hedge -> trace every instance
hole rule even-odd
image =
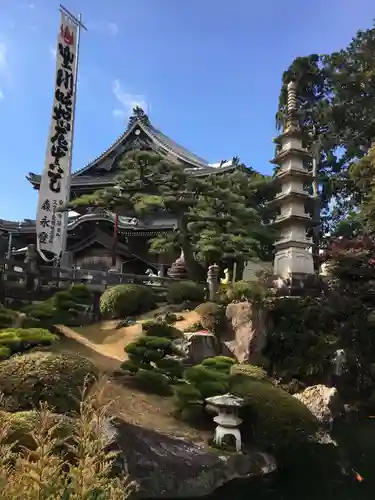
[[[100,299],[100,310],[103,316],[115,319],[119,319],[149,311],[156,305],[156,299],[154,293],[150,287],[132,284],[128,284],[126,285],[118,285],[108,288],[102,295]]]

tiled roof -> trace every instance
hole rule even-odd
[[[113,182],[116,173],[107,170],[107,173],[101,172],[96,175],[91,174],[88,172],[108,158],[116,156],[116,150],[122,147],[134,130],[138,128],[142,130],[154,144],[178,160],[186,164],[186,170],[192,173],[192,175],[205,175],[232,170],[234,168],[226,162],[222,167],[216,165],[212,166],[205,160],[192,153],[178,144],[152,125],[146,114],[139,108],[135,108],[129,122],[127,129],[101,154],[82,168],[72,174],[71,183],[72,186],[78,186],[90,184],[103,185]],[[30,173],[26,178],[34,185],[39,186],[41,179],[41,175]]]

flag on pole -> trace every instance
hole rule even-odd
[[[52,253],[55,258],[59,258],[64,249],[65,233],[67,229],[67,214],[56,211],[69,201],[73,128],[73,119],[76,88],[76,76],[77,68],[76,59],[78,54],[77,45],[78,26],[65,12],[61,11],[60,27],[57,41],[55,86],[50,129],[48,137],[45,164],[40,185],[36,220],[37,248],[42,257],[48,260],[44,252]]]

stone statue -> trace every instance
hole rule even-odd
[[[337,377],[339,377],[343,375],[345,366],[347,362],[347,358],[346,353],[344,349],[339,349],[334,353],[334,357],[332,358],[333,370],[333,374]]]
[[[223,285],[228,285],[230,281],[230,275],[229,270],[227,267],[224,271],[224,275],[225,277],[220,280],[220,283]]]
[[[218,265],[214,264],[209,266],[207,276],[207,280],[209,291],[209,301],[214,302],[216,298],[216,295],[218,291],[220,283],[219,280],[219,275],[220,269]]]

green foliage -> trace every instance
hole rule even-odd
[[[161,395],[168,395],[172,392],[169,386],[169,380],[167,376],[159,372],[151,370],[139,369],[135,375],[135,379],[137,386],[143,391]]]
[[[172,357],[173,355],[180,354],[170,339],[156,336],[144,336],[126,346],[125,350],[130,360],[124,362],[121,366],[122,369],[134,375],[135,382],[140,389],[149,391],[153,391],[158,394],[166,392],[165,386],[176,381],[182,377],[183,369],[180,361]],[[144,373],[149,371],[150,375]]]
[[[264,282],[260,280],[254,281],[240,281],[234,282],[228,289],[227,294],[229,301],[249,301],[253,303],[262,304],[270,295],[270,291],[268,287]]]
[[[160,359],[155,362],[156,367],[160,370],[160,372],[167,376],[170,380],[175,381],[181,379],[183,374],[183,366],[179,360],[173,358],[169,358],[165,357],[165,358]]]
[[[125,360],[121,365],[121,369],[126,372],[128,372],[133,375],[134,374],[139,370],[139,368],[138,364],[130,360]]]
[[[5,328],[10,327],[14,324],[15,319],[18,315],[17,311],[15,311],[11,309],[2,308],[1,310],[0,308],[0,328]]]
[[[203,326],[200,321],[196,321],[188,326],[184,331],[184,332],[188,333],[192,333],[204,330]]]
[[[163,358],[168,355],[176,354],[176,350],[171,340],[169,339],[157,337],[146,336],[144,337],[140,337],[137,341],[130,343],[125,347],[125,351],[132,361],[141,363],[144,365],[148,365],[151,363]]]
[[[93,363],[86,358],[68,353],[58,354],[39,352],[34,352],[13,357],[0,363],[0,392],[4,394],[5,407],[10,411],[31,410],[43,402],[54,408],[57,413],[66,413],[78,409],[82,389],[85,384],[89,387],[96,380],[97,370]]]
[[[171,339],[181,337],[182,333],[181,331],[174,327],[164,321],[154,320],[148,320],[142,324],[142,330],[145,335],[150,336],[169,338]]]
[[[214,356],[216,357],[207,358],[202,361],[201,365],[210,369],[217,370],[224,373],[229,374],[233,365],[235,364],[235,360],[229,357],[223,356]]]
[[[11,348],[10,350],[9,347],[4,346],[0,346],[0,361],[2,361],[9,358],[12,354]]]
[[[310,438],[316,434],[319,428],[318,422],[305,405],[289,394],[269,383],[250,377],[232,385],[231,392],[236,395],[244,398],[247,403],[244,410],[245,427],[244,439],[269,449],[280,459],[283,465],[290,460],[298,461],[301,457],[300,451],[300,446],[309,444]]]
[[[350,172],[352,162],[357,163],[368,151],[373,140],[373,125],[375,118],[374,110],[370,105],[375,96],[375,90],[372,54],[375,42],[375,27],[363,31],[358,31],[348,46],[339,51],[323,55],[313,54],[307,57],[297,57],[283,75],[283,83],[280,94],[277,121],[279,125],[285,124],[287,117],[287,85],[292,77],[297,83],[297,94],[301,104],[300,122],[308,138],[319,145],[321,152],[317,175],[319,184],[320,204],[323,211],[324,229],[335,229],[337,225],[345,224],[349,214],[355,213],[363,200],[364,189],[368,189],[372,176],[364,165],[362,180],[358,179],[358,172]],[[325,212],[333,196],[335,201],[334,207],[329,209],[328,216]]]
[[[151,288],[145,286],[130,284],[124,285],[116,285],[105,290],[100,299],[100,309],[103,316],[114,318],[125,318],[123,317],[139,314],[151,310],[155,305],[155,297]]]
[[[225,308],[222,306],[215,303],[210,302],[206,302],[199,305],[195,310],[200,317],[200,321],[204,329],[206,329],[211,332],[218,334],[225,328]]]
[[[173,304],[180,304],[184,302],[203,302],[205,293],[204,287],[191,281],[182,281],[180,282],[169,285],[167,295],[167,302]]]
[[[183,249],[189,274],[192,279],[197,279],[204,274],[199,262],[210,262],[219,261],[224,258],[245,258],[270,250],[272,241],[269,228],[264,224],[266,211],[265,202],[271,189],[270,179],[244,166],[236,158],[237,168],[234,172],[221,176],[198,177],[186,172],[183,165],[172,162],[158,154],[145,151],[133,151],[124,155],[120,165],[120,174],[116,180],[117,188],[109,188],[96,192],[92,197],[85,196],[73,201],[70,206],[99,205],[118,212],[124,211],[143,217],[161,211],[172,214],[177,220],[178,232],[163,234],[152,239],[151,250],[159,254]]]
[[[40,328],[10,328],[0,331],[0,346],[8,347],[13,353],[22,352],[32,347],[49,345],[57,340],[57,337],[48,330]]]
[[[361,237],[353,239],[342,238],[333,241],[326,251],[330,264],[330,275],[325,292],[315,297],[293,298],[279,298],[269,303],[269,314],[273,327],[268,334],[267,344],[264,354],[269,360],[271,365],[270,370],[282,383],[295,385],[299,383],[307,384],[326,383],[328,375],[332,372],[332,357],[338,348],[345,349],[347,356],[346,372],[342,379],[346,397],[367,396],[374,386],[374,380],[371,374],[371,364],[375,358],[375,340],[373,334],[373,312],[375,308],[375,246],[370,238]]]
[[[231,375],[236,376],[234,375],[239,375],[248,377],[256,380],[263,381],[269,381],[269,377],[266,371],[261,367],[243,363],[244,364],[234,364],[231,367]],[[234,380],[234,377],[231,378]]]
[[[194,385],[188,384],[182,384],[184,385],[179,385],[175,387],[174,392],[174,403],[177,410],[182,410],[191,405],[203,404],[202,396],[200,392]]]

